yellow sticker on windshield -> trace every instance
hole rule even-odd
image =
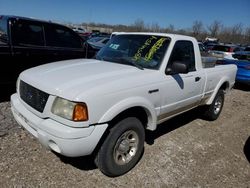
[[[166,40],[166,38],[162,38],[158,39],[155,43],[150,49],[145,56],[145,60],[148,61],[152,60],[154,55],[157,51],[158,50],[160,49]],[[152,41],[158,38],[154,36],[151,36],[151,38],[147,39],[145,43],[140,47],[136,53],[133,58],[136,62],[137,61],[141,58],[143,50],[151,46],[152,45]]]
[[[153,40],[158,38],[154,36],[151,36],[151,38],[147,39],[144,44],[144,45],[140,47],[136,53],[133,58],[136,62],[138,60],[142,57],[141,56],[142,51],[150,45],[151,45],[152,41]]]
[[[156,52],[160,47],[161,49],[161,47],[165,41],[167,39],[165,38],[160,38],[151,48],[149,52],[145,55],[145,60],[148,61],[152,60],[153,57]]]

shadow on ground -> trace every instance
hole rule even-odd
[[[248,160],[249,164],[250,162],[250,135],[245,143],[244,148],[243,150],[247,160]]]
[[[235,83],[234,88],[235,89],[245,91],[250,91],[250,85],[245,84],[241,83]]]
[[[146,131],[146,143],[150,145],[154,145],[154,140],[158,138],[163,135],[175,130],[176,129],[185,125],[194,120],[198,118],[200,118],[200,113],[199,108],[197,108],[180,115],[165,122],[159,125],[158,126],[157,130],[153,131]],[[79,157],[72,158],[70,157],[66,157],[59,154],[55,153],[60,159],[63,162],[81,170],[92,170],[97,168],[94,162],[94,155]]]
[[[15,84],[11,84],[13,85],[1,85],[0,88],[1,86],[0,93],[0,102],[5,102],[10,101],[10,97],[12,94],[16,92],[15,89]]]
[[[87,171],[89,170],[93,170],[97,168],[94,162],[94,157],[93,155],[78,157],[66,157],[55,153],[60,159],[63,162],[67,164],[69,164],[73,166],[74,167],[78,168],[78,169]]]
[[[200,108],[196,108],[194,109],[179,115],[157,126],[157,129],[154,131],[146,131],[146,143],[150,145],[154,144],[154,140],[158,138],[163,135],[167,134],[187,124],[196,119],[201,118],[202,118],[200,114],[202,109]]]

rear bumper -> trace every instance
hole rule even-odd
[[[43,119],[37,116],[25,108],[25,107],[18,98],[17,94],[13,94],[11,97],[11,109],[15,119],[22,126],[35,137],[39,140],[39,142],[47,148],[52,150],[65,156],[74,157],[88,155],[92,153],[99,141],[109,124],[104,124],[86,127],[84,128],[76,128],[70,127],[53,120],[49,118],[47,119]]]

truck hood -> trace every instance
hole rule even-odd
[[[128,65],[124,65],[91,59],[77,59],[75,60],[70,60],[51,63],[39,66],[29,69],[25,71],[20,74],[20,79],[41,90],[53,95],[59,96],[71,100],[79,100],[78,96],[83,93],[92,95],[93,94],[100,93],[104,94],[104,92],[113,92],[133,87],[137,87],[138,85],[145,84],[145,79],[146,74],[158,71],[145,69],[141,70],[136,67]],[[144,78],[144,82],[144,83],[138,80],[143,80],[138,78]],[[123,82],[129,82],[129,84],[123,84]]]

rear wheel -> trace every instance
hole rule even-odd
[[[97,155],[95,160],[96,164],[101,171],[105,174],[112,177],[121,175],[127,172],[135,166],[139,160],[142,154],[144,146],[145,135],[145,131],[143,126],[141,122],[137,118],[133,117],[128,117],[118,122],[115,126],[110,129],[110,132],[101,147]]]
[[[222,110],[224,103],[224,91],[220,89],[216,95],[211,105],[205,107],[204,117],[209,120],[216,120],[219,116]]]

